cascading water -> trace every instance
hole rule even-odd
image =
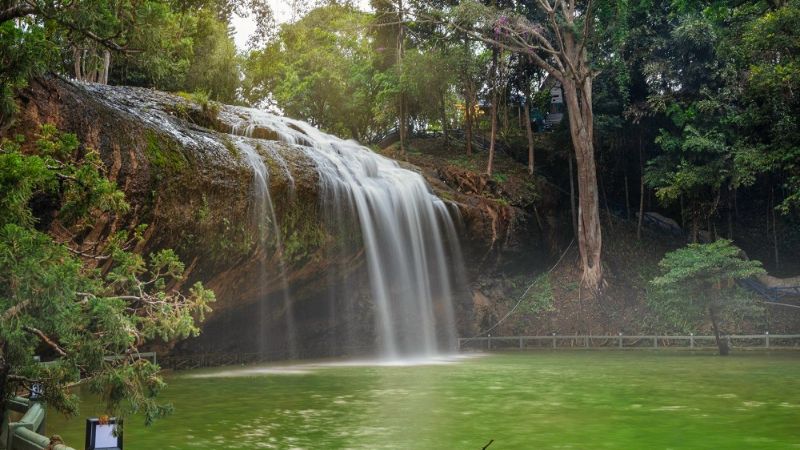
[[[234,108],[235,115],[240,122],[233,127],[232,133],[247,136],[268,135],[286,143],[298,145],[316,165],[326,214],[344,234],[342,224],[354,223],[361,238],[364,250],[380,348],[383,356],[389,358],[412,355],[432,356],[443,347],[452,348],[455,340],[455,324],[451,300],[453,295],[452,279],[458,268],[448,267],[448,262],[456,266],[461,264],[453,222],[445,203],[431,192],[421,175],[402,168],[394,161],[379,155],[353,141],[345,141],[320,131],[305,122],[280,117],[256,109]],[[266,170],[258,154],[248,144],[242,147],[255,171]]]
[[[130,115],[165,138],[171,139],[196,158],[231,158],[231,143],[234,157],[247,164],[252,171],[251,210],[254,227],[259,233],[255,260],[259,262],[257,288],[247,290],[266,296],[259,304],[261,332],[256,347],[282,357],[299,357],[299,334],[324,342],[344,340],[360,354],[364,351],[360,344],[374,328],[380,351],[387,358],[434,355],[440,350],[455,348],[455,320],[451,301],[457,288],[464,288],[461,257],[452,217],[445,203],[431,192],[422,176],[352,141],[346,141],[324,133],[304,122],[285,118],[254,109],[224,106],[214,126],[229,125],[231,137],[190,124],[184,116],[190,103],[174,108],[182,99],[147,89],[127,88],[87,84],[81,86],[110,108]],[[294,180],[284,151],[301,154],[314,165],[318,178],[319,213],[334,242],[325,258],[333,262],[314,293],[329,289],[327,325],[306,328],[307,314],[322,315],[319,310],[299,312],[289,293],[288,273],[297,268],[284,259],[284,245],[269,188],[270,174],[264,159],[268,155],[271,167],[286,179],[289,197],[294,194]],[[361,301],[363,280],[368,282],[371,307]],[[282,330],[275,330],[281,320],[285,322],[286,344],[275,341]],[[282,308],[269,303],[272,292],[282,292]],[[374,316],[374,327],[364,325],[362,318],[368,313]],[[265,140],[280,141],[288,145],[258,145]],[[295,318],[304,320],[302,330],[295,325]],[[279,276],[277,290],[273,282],[277,267]],[[297,205],[290,197],[280,205]],[[332,347],[330,354],[347,354]],[[313,355],[325,354],[315,348]]]
[[[287,332],[287,343],[286,354],[291,360],[297,357],[295,320],[292,311],[285,266],[283,259],[283,248],[280,235],[280,231],[275,213],[273,204],[268,186],[268,171],[261,156],[250,143],[242,139],[236,139],[233,143],[243,154],[246,161],[253,171],[253,222],[253,228],[258,231],[259,247],[266,252],[270,235],[274,237],[276,250],[278,254],[280,269],[281,288]],[[266,328],[265,322],[269,314],[266,303],[262,301],[260,305],[260,328],[259,349],[262,354],[266,352]],[[266,265],[262,261],[260,272],[262,279],[267,271]],[[259,283],[267,283],[263,279]]]

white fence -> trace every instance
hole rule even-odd
[[[716,348],[716,343],[714,335],[626,335],[553,335],[546,336],[490,336],[458,339],[458,350],[515,350],[538,349],[602,348],[631,349],[693,349]],[[772,335],[766,333],[761,335],[727,335],[721,337],[727,340],[729,347],[743,349],[800,349],[800,335]]]

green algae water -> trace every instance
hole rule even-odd
[[[480,449],[493,439],[490,449],[800,449],[800,353],[737,354],[724,358],[706,354],[643,352],[544,352],[540,353],[494,354],[427,365],[376,365],[311,363],[288,366],[261,366],[180,372],[169,376],[163,399],[174,403],[176,413],[146,429],[139,418],[129,417],[125,432],[125,449],[341,449]],[[67,420],[53,414],[49,419],[48,433],[60,433],[72,447],[83,448],[84,416],[99,414],[90,398],[83,401],[80,419]]]

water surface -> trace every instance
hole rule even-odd
[[[128,418],[125,439],[126,449],[230,449],[287,448],[322,449],[479,449],[493,439],[490,449],[658,449],[779,449],[800,448],[800,353],[736,354],[728,358],[688,353],[582,351],[578,352],[501,354],[421,365],[376,365],[366,362],[277,365],[182,372],[170,376],[162,398],[172,402],[176,409],[174,415],[146,429],[138,418]],[[83,420],[49,417],[49,433],[59,433],[74,447],[83,448]],[[80,417],[99,414],[91,399],[86,399]]]

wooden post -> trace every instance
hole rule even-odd
[[[766,348],[770,348],[770,346],[769,331],[765,332],[765,346]]]
[[[523,337],[520,337],[519,340],[519,349],[522,350],[523,348]]]
[[[659,338],[656,336],[654,336],[654,348],[658,348],[658,344],[657,339]]]
[[[589,347],[589,337],[587,334],[584,339],[584,347],[587,348]]]
[[[623,339],[622,337],[623,333],[619,332],[621,333],[618,333],[619,337],[618,338],[618,346],[620,349],[623,348]]]
[[[556,346],[556,333],[552,333],[553,338],[552,339],[552,346],[555,350]]]
[[[693,333],[690,333],[690,348],[694,348],[694,338]]]
[[[492,337],[491,339],[491,334],[489,334],[487,340],[487,349],[490,350],[491,350],[491,343]]]

